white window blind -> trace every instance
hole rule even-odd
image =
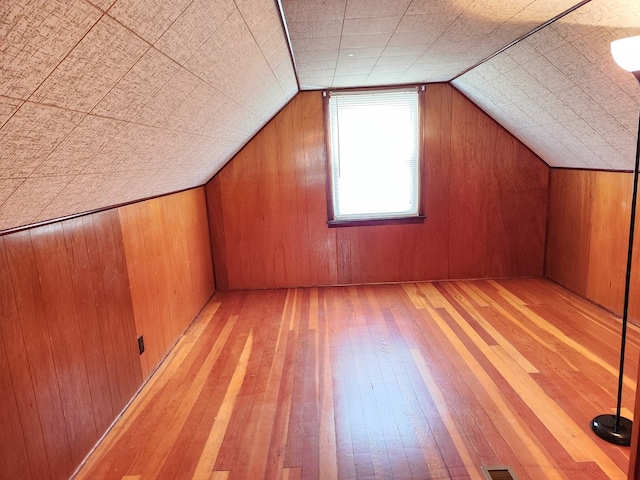
[[[378,219],[419,216],[418,88],[379,91],[357,92],[329,92],[329,99],[332,193],[334,220]]]

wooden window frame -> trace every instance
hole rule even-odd
[[[423,207],[424,157],[424,141],[423,128],[424,100],[426,85],[396,85],[398,86],[323,90],[323,104],[324,126],[326,153],[326,173],[327,223],[329,227],[340,227],[409,224],[423,223],[426,218]],[[330,91],[353,91],[372,92],[406,88],[416,86],[418,94],[418,166],[417,170],[418,180],[417,184],[418,214],[394,217],[369,218],[357,219],[335,219],[333,199],[333,176],[331,146],[331,128],[329,108]]]

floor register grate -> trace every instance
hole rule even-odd
[[[510,466],[487,466],[485,467],[481,467],[481,470],[484,475],[486,480],[517,480],[517,477]]]

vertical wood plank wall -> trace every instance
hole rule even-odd
[[[0,479],[67,479],[137,390],[148,373],[158,362],[214,291],[203,187],[178,194],[30,229],[0,237]],[[136,338],[143,333],[150,343],[147,357],[139,357]],[[156,305],[168,305],[166,314]]]
[[[553,169],[551,174],[549,219],[545,275],[549,278],[619,315],[622,311],[628,243],[632,174],[623,172],[606,172],[598,171]],[[640,296],[632,295],[630,300],[630,317],[640,322]],[[637,270],[640,265],[640,242],[637,236],[633,262]],[[640,285],[640,275],[635,273],[632,277],[632,290],[637,292]]]
[[[320,92],[302,92],[224,167],[206,187],[216,284],[219,290],[460,278],[537,276],[543,273],[549,169],[542,161],[462,95],[447,84],[427,85],[423,122],[425,156],[422,192],[426,221],[422,224],[327,228],[326,161],[322,96]]]
[[[144,202],[119,208],[120,220],[123,226],[123,241],[127,262],[136,329],[136,334],[144,337],[145,351],[140,358],[144,378],[148,377],[213,293],[214,285],[204,187],[169,196],[165,196]]]

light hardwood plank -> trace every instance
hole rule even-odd
[[[614,409],[617,361],[615,342],[619,319],[543,278],[380,285],[217,293],[123,416],[76,476],[76,480],[123,479],[286,479],[482,479],[480,466],[510,464],[521,480],[626,479],[630,450],[597,439],[588,426],[591,418]],[[640,339],[640,329],[631,325],[623,401],[623,414],[632,416]]]

